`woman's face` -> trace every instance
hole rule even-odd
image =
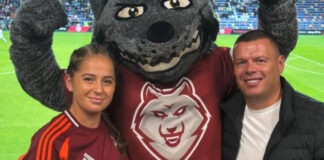
[[[102,55],[91,55],[84,58],[84,59],[80,64],[77,71],[75,71],[72,78],[68,76],[66,79],[67,88],[73,93],[73,99],[71,108],[73,107],[78,110],[88,114],[95,114],[99,113],[105,109],[110,103],[113,97],[114,92],[116,83],[115,80],[115,72],[113,63],[111,59],[106,56]]]

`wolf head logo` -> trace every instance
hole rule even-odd
[[[206,130],[210,117],[210,115],[204,104],[199,97],[195,94],[195,90],[194,86],[190,80],[184,77],[174,88],[161,90],[150,83],[146,83],[142,88],[141,97],[142,100],[138,107],[133,119],[132,129],[146,149],[155,157],[158,159],[185,159],[190,157],[190,156],[198,145]]]

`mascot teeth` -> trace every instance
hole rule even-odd
[[[153,59],[152,57],[146,57],[145,59],[147,63],[151,64]]]
[[[136,60],[133,58],[131,58],[127,55],[129,54],[125,54],[127,53],[121,51],[121,53],[120,51],[121,55],[123,58],[135,63],[136,63]]]
[[[196,50],[199,48],[201,42],[201,38],[199,34],[199,30],[196,30],[193,35],[192,37],[193,39],[191,43],[185,48],[182,51],[175,53],[169,55],[169,58],[165,58],[161,57],[162,58],[154,57],[148,57],[142,58],[137,56],[133,54],[130,54],[123,50],[120,51],[120,55],[125,59],[134,63],[141,67],[144,71],[149,72],[157,72],[169,69],[173,67],[177,64],[178,64],[184,54],[185,56],[186,54]]]
[[[199,31],[198,30],[193,34],[193,38],[194,38],[191,44],[186,48],[182,51],[176,54],[177,56],[174,57],[169,60],[169,62],[161,62],[154,65],[152,65],[153,61],[153,59],[154,58],[150,57],[145,58],[145,59],[147,63],[144,64],[139,62],[134,62],[139,66],[145,71],[148,72],[157,72],[166,70],[171,68],[178,64],[182,57],[183,56],[189,53],[198,49],[200,45],[201,39],[199,35]],[[135,61],[130,59],[128,57],[128,56],[123,56],[123,57],[133,62]]]
[[[192,38],[196,40],[198,38],[199,30],[196,30],[194,33]]]

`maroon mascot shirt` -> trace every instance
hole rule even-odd
[[[113,116],[117,126],[121,129],[122,133],[129,144],[130,158],[136,160],[147,159],[170,159],[174,160],[178,159],[209,160],[221,160],[221,122],[219,105],[221,100],[231,92],[234,86],[234,80],[232,64],[232,60],[229,53],[230,49],[215,47],[212,53],[200,57],[187,74],[172,85],[165,86],[144,81],[141,77],[124,66],[120,66],[121,77],[118,83],[118,91],[115,95],[114,110],[111,114]]]

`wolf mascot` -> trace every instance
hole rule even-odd
[[[219,104],[235,88],[233,75],[233,71],[229,48],[218,47],[214,43],[219,29],[218,22],[214,17],[213,11],[209,5],[209,0],[90,0],[95,19],[93,37],[92,41],[105,45],[113,50],[120,61],[119,69],[121,74],[119,81],[119,91],[115,94],[116,102],[111,106],[113,119],[129,144],[130,158],[135,159],[168,159],[221,160],[221,122]],[[51,47],[54,30],[66,24],[67,18],[65,11],[58,0],[28,0],[20,8],[13,21],[10,35],[13,44],[10,49],[11,58],[14,64],[18,79],[24,90],[33,97],[45,105],[55,110],[63,110],[67,108],[65,87],[62,80],[63,73],[57,64]],[[294,0],[261,0],[259,10],[259,28],[269,31],[276,36],[280,44],[280,50],[286,57],[296,44],[297,36],[296,5]]]

